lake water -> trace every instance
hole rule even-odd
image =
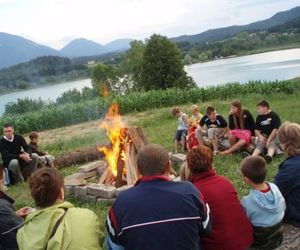
[[[292,49],[288,50],[276,51],[252,55],[225,59],[202,63],[195,64],[185,67],[185,69],[189,75],[193,77],[198,86],[205,86],[221,84],[229,82],[239,82],[243,83],[252,80],[279,80],[288,79],[300,76],[300,49]],[[84,87],[91,87],[91,79],[83,80],[68,82],[30,90],[12,93],[4,95],[0,95],[0,116],[3,114],[5,105],[9,102],[14,102],[21,98],[29,98],[55,101],[63,92],[74,88],[80,90]]]
[[[55,101],[57,97],[59,97],[62,93],[71,89],[75,89],[80,90],[84,88],[85,87],[90,87],[92,86],[91,81],[91,79],[83,79],[85,80],[80,80],[67,82],[48,86],[29,90],[17,92],[12,93],[4,95],[0,95],[0,117],[4,112],[5,108],[5,104],[9,103],[10,102],[16,102],[18,98],[19,99],[29,98],[33,99],[37,99],[41,98],[42,100],[49,101]]]
[[[199,63],[184,67],[190,77],[191,75],[199,87],[222,84],[229,82],[239,82],[244,83],[253,80],[281,80],[288,79],[300,76],[300,49],[288,49],[290,50],[285,50],[269,52],[264,53],[232,58],[224,59],[203,63]]]

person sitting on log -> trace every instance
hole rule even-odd
[[[41,164],[43,166],[52,167],[50,168],[54,167],[54,163],[55,157],[47,153],[40,150],[39,149],[38,143],[39,139],[39,134],[36,132],[34,131],[30,133],[29,136],[30,141],[29,146],[31,148],[32,152],[37,154],[39,157],[39,164]]]
[[[170,249],[174,250],[189,249],[197,250],[201,248],[200,237],[209,233],[211,229],[209,210],[209,206],[204,202],[201,194],[191,183],[185,182],[174,182],[170,180],[169,176],[171,168],[171,164],[168,153],[162,146],[154,144],[148,144],[142,148],[137,157],[137,164],[139,171],[142,176],[133,187],[121,192],[117,197],[113,205],[109,210],[106,225],[108,236],[108,249],[128,249],[132,250],[151,249]]]
[[[13,183],[20,182],[24,181],[24,177],[21,171],[25,170],[28,176],[36,169],[38,162],[38,154],[32,153],[31,149],[26,142],[23,136],[14,134],[14,128],[12,124],[5,124],[3,127],[4,136],[0,140],[0,150],[2,157],[4,167],[8,169],[10,173],[11,181]]]

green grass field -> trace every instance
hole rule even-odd
[[[99,121],[94,121],[81,124],[43,132],[40,134],[42,147],[52,154],[57,156],[66,152],[107,142],[105,132],[99,126]],[[154,109],[143,112],[132,113],[124,117],[128,125],[140,126],[144,131],[146,136],[151,143],[155,143],[163,145],[169,151],[173,151],[173,138],[177,125],[177,121],[170,115],[170,107],[166,108]],[[256,112],[256,103],[263,98],[267,99],[270,103],[271,109],[278,113],[283,121],[290,121],[300,123],[300,116],[299,112],[300,108],[300,90],[295,90],[293,94],[276,93],[269,96],[264,96],[261,94],[251,94],[243,96],[241,100],[244,106],[250,110],[255,118]],[[240,197],[244,195],[249,191],[248,187],[244,185],[239,173],[239,164],[241,160],[241,156],[237,154],[232,156],[216,156],[214,165],[218,174],[227,176],[233,183]],[[19,208],[26,205],[35,206],[29,194],[27,183],[24,183],[9,187],[8,194],[16,200],[15,207]],[[100,218],[102,229],[104,233],[104,223],[107,209],[110,204],[87,203],[79,201],[74,198],[66,198],[78,207],[84,207],[92,209]],[[204,113],[205,107],[210,104],[215,106],[218,112],[227,118],[229,112],[231,99],[221,101],[215,100],[208,103],[198,103],[201,113]],[[276,158],[268,165],[268,180],[272,181],[273,177],[276,175],[279,163],[284,159],[284,155]],[[77,171],[78,166],[74,166],[69,168],[64,168],[60,170],[64,176]],[[180,106],[184,112],[190,114],[190,108],[191,104],[187,99],[187,104]],[[239,96],[234,97],[239,99]]]

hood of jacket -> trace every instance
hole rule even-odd
[[[270,213],[276,213],[280,211],[281,211],[282,207],[279,205],[283,203],[282,202],[283,197],[279,194],[281,194],[277,186],[272,183],[268,183],[270,190],[269,192],[264,193],[260,191],[252,189],[251,191],[253,199],[253,200],[261,209],[266,210]]]
[[[57,221],[64,215],[65,211],[69,209],[74,207],[71,203],[67,202],[63,202],[46,208],[36,210],[36,211],[29,214],[25,220],[24,225],[18,232],[17,238],[20,249],[29,249],[33,250],[38,249],[45,249],[47,245],[49,246],[50,243],[49,238]],[[63,227],[59,226],[55,234],[55,238],[60,238],[64,237],[64,245],[69,243],[67,240],[71,238],[64,234],[66,233],[62,233]],[[66,224],[64,221],[60,224]],[[63,249],[63,247],[60,248]]]

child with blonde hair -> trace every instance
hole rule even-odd
[[[186,136],[188,132],[188,128],[190,125],[190,123],[188,117],[185,113],[181,112],[179,107],[173,107],[171,111],[171,114],[178,119],[178,125],[174,139],[175,143],[175,153],[179,152],[178,151],[178,146],[180,142],[181,142],[183,150],[186,150]]]

